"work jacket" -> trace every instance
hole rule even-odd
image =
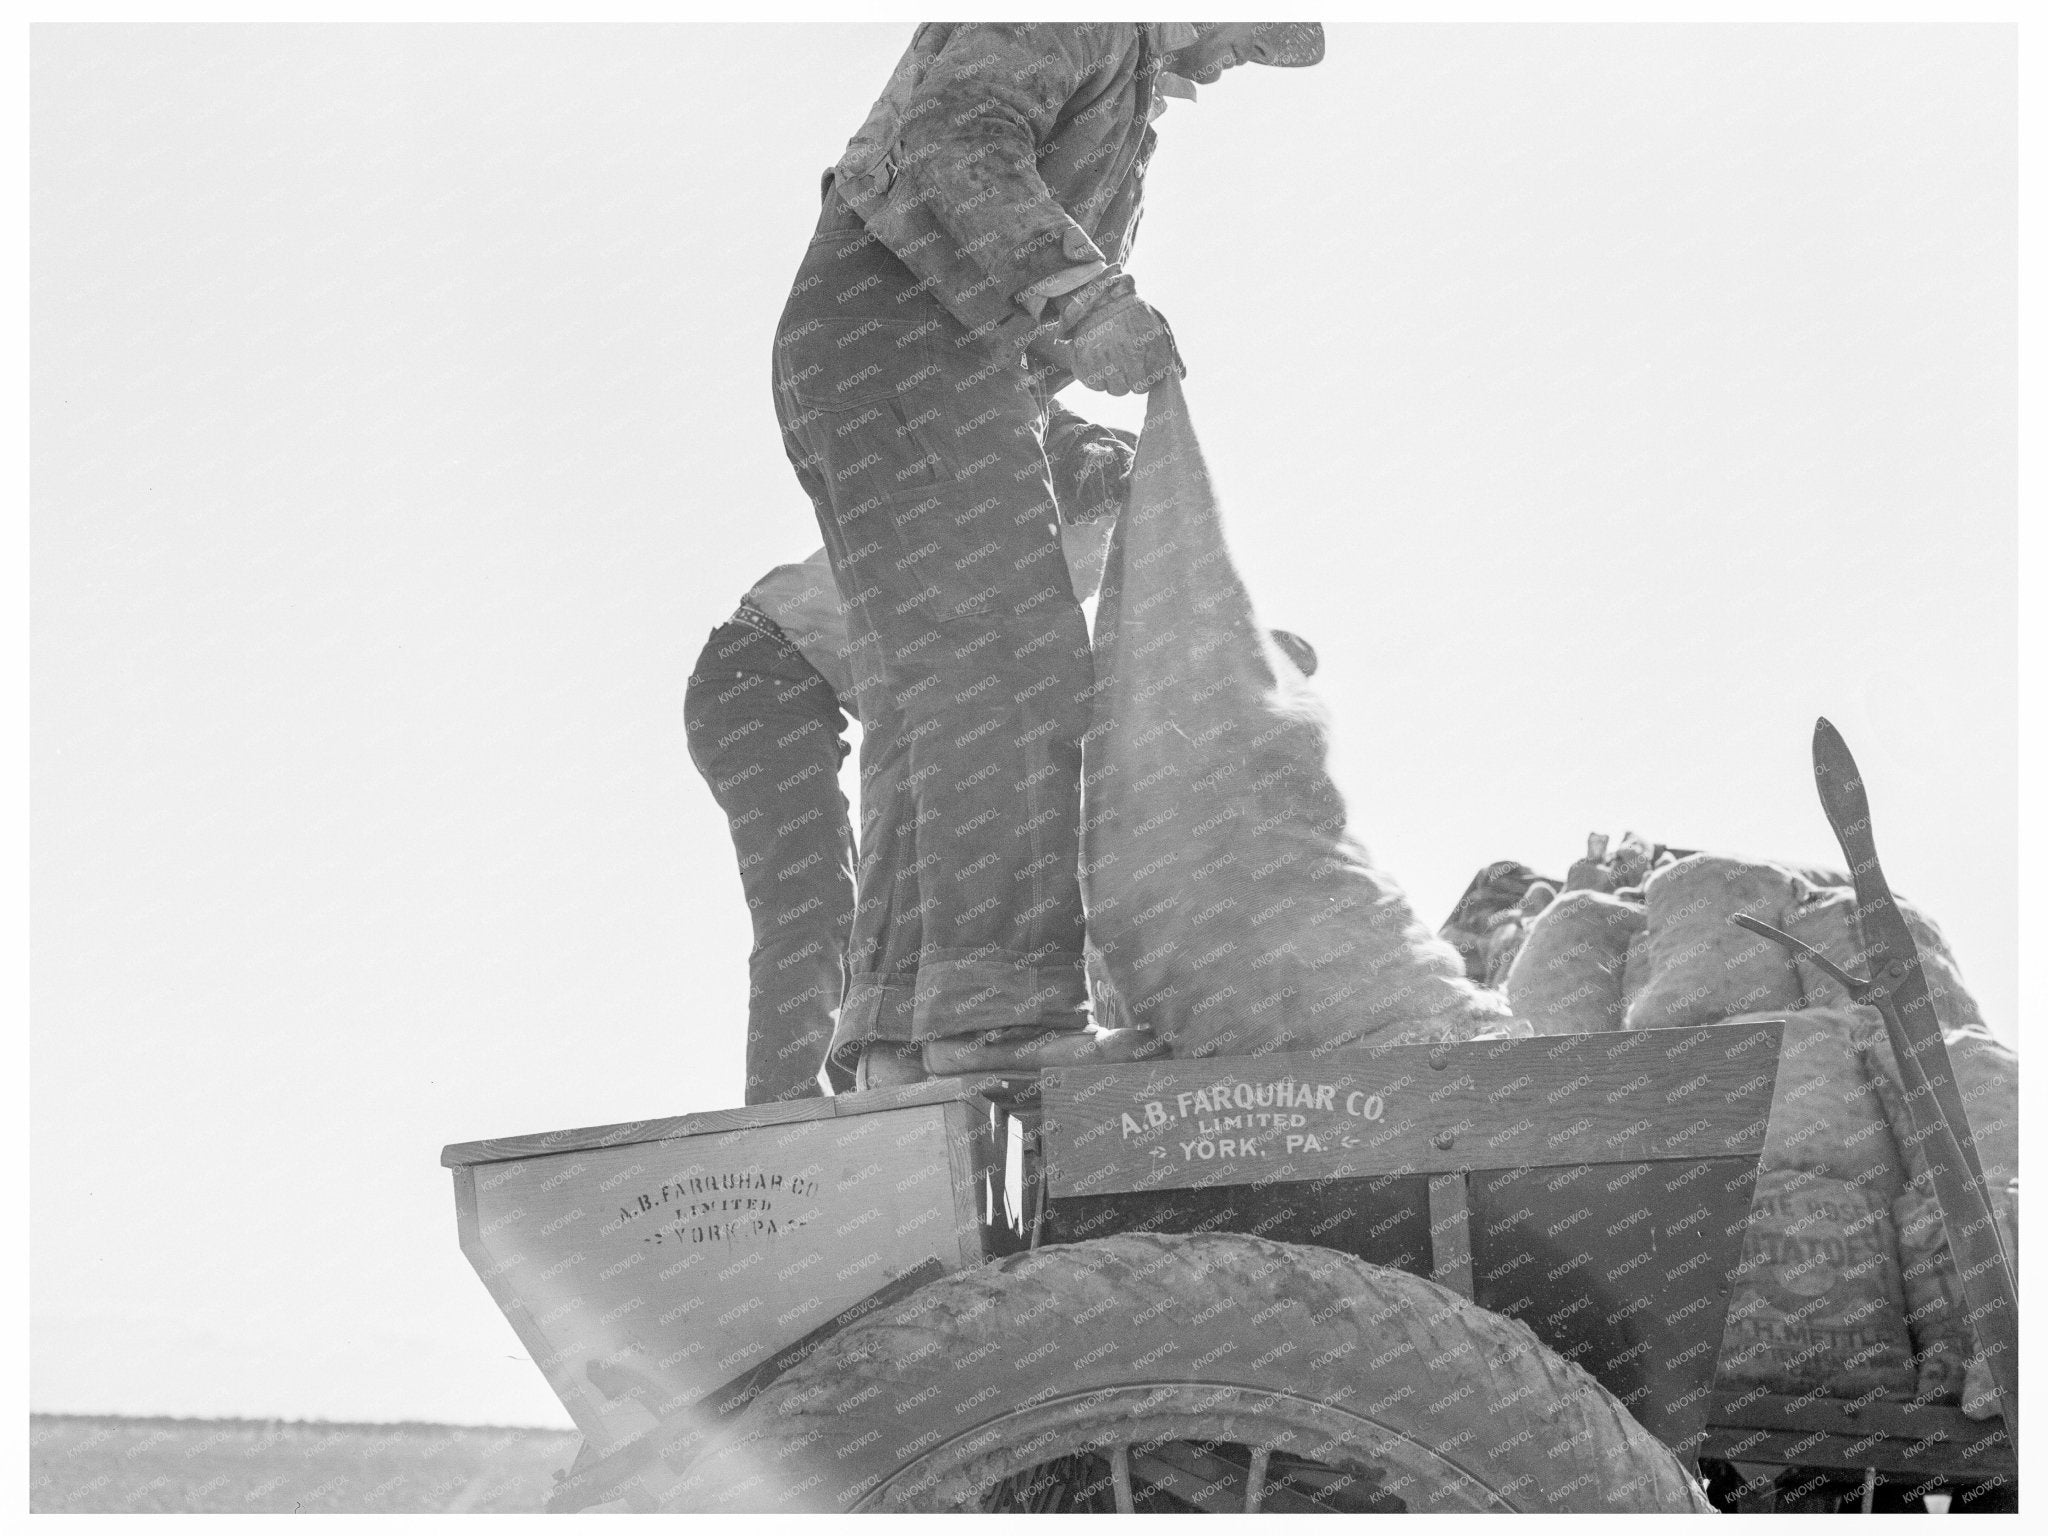
[[[910,292],[930,290],[974,337],[999,356],[1016,356],[1037,331],[1044,294],[1057,293],[1127,255],[1140,217],[1143,174],[1156,142],[1151,127],[1161,56],[1159,23],[923,23],[880,98],[827,178],[870,231],[921,280]]]

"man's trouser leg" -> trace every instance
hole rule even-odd
[[[745,1102],[753,1104],[814,1095],[843,990],[843,953],[853,907],[851,828],[837,773],[845,755],[844,717],[830,684],[793,648],[744,623],[730,622],[713,631],[689,681],[686,699],[687,736],[693,760],[728,818],[753,925]]]
[[[924,1040],[1023,1025],[1086,1025],[1078,880],[1079,740],[1088,722],[1092,670],[1084,621],[1060,553],[1058,517],[1041,440],[1046,402],[1022,366],[998,363],[856,224],[815,238],[778,332],[774,380],[787,451],[814,503],[848,614],[863,731],[862,859],[846,996],[834,1051],[869,1040]]]

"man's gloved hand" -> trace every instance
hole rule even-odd
[[[1130,277],[1112,270],[1075,291],[1061,311],[1060,340],[1071,344],[1071,367],[1083,385],[1115,395],[1144,393],[1170,373],[1185,379],[1186,371],[1165,318],[1138,295]]]

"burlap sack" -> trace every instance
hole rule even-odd
[[[1954,1405],[1959,1402],[1974,1344],[1966,1318],[1967,1306],[1948,1247],[1938,1203],[1929,1191],[1910,1188],[1894,1202],[1893,1209],[1907,1319],[1915,1357],[1917,1398]]]
[[[1967,1304],[1941,1224],[1918,1128],[1910,1112],[1888,1037],[1875,1014],[1863,1047],[1867,1072],[1880,1099],[1910,1183],[1894,1206],[1909,1313],[1919,1364],[1920,1392],[1944,1402],[1960,1401],[1972,1416],[1983,1417],[1996,1410],[1995,1394],[1988,1397],[1990,1377],[1981,1362],[1970,1359],[1974,1341],[1966,1324]],[[1944,1030],[1943,1045],[1960,1094],[1996,1212],[2010,1239],[2016,1195],[2018,1106],[2016,1053],[1988,1035],[1971,1030]],[[1916,933],[1916,946],[1928,951]],[[2016,1261],[2016,1245],[2007,1252]]]
[[[1483,947],[1484,966],[1481,980],[1486,987],[1497,990],[1502,986],[1527,937],[1532,919],[1518,910],[1499,914],[1499,919],[1485,937]]]
[[[1944,1040],[1986,1179],[1993,1191],[2000,1190],[2018,1177],[2017,1152],[2018,1130],[2018,1065],[2016,1052],[1987,1033],[1959,1030],[1945,1033]]]
[[[1555,901],[1558,892],[1552,883],[1539,879],[1531,885],[1514,909],[1496,914],[1483,943],[1483,967],[1480,978],[1485,987],[1500,992],[1537,918]]]
[[[1818,888],[1802,883],[1801,896],[1786,913],[1782,928],[1851,974],[1866,975],[1866,959],[1855,914],[1857,903],[1854,891],[1847,888]],[[1845,989],[1816,964],[1802,957],[1793,961],[1804,1006],[1834,1008],[1850,1006],[1850,999]]]
[[[1464,962],[1468,978],[1483,984],[1487,978],[1495,918],[1519,906],[1526,895],[1539,884],[1550,884],[1527,866],[1515,861],[1498,861],[1477,872],[1437,935],[1452,945]]]
[[[1904,898],[1894,898],[1912,933],[1937,1017],[1945,1031],[1969,1031],[1989,1037],[1991,1032],[1976,1002],[1961,979],[1960,970],[1942,932],[1932,918]]]
[[[1760,1173],[1724,1331],[1717,1379],[1722,1388],[1753,1386],[1784,1394],[1816,1393],[1855,1398],[1874,1391],[1886,1399],[1909,1400],[1916,1386],[1888,1202],[1856,1186],[1801,1170]]]
[[[1960,1400],[1960,1406],[1965,1415],[1974,1420],[1982,1421],[1998,1415],[2001,1409],[1995,1378],[1991,1374],[1988,1362],[1980,1355],[1972,1359],[1966,1373]]]
[[[1615,890],[1640,887],[1659,862],[1655,846],[1631,831],[1625,833],[1622,840],[1608,860]]]
[[[1995,1381],[1985,1356],[1973,1353],[1966,1373],[1961,1395],[1961,1407],[1966,1416],[1978,1420],[1987,1419],[2003,1411]],[[2013,1266],[2016,1281],[2019,1251],[2018,1232],[2018,1186],[2016,1182],[2006,1185],[2002,1195],[1993,1199],[2000,1221],[2005,1255]]]
[[[1986,1180],[1992,1191],[2001,1190],[2017,1176],[2018,1090],[2017,1052],[1987,1034],[1965,1030],[1943,1031],[1943,1044],[1962,1100]],[[1857,1010],[1869,1013],[1874,1027],[1867,1037],[1868,1069],[1896,1141],[1904,1151],[1908,1176],[1917,1180],[1924,1176],[1925,1165],[1919,1133],[1905,1098],[1897,1063],[1881,1022],[1872,1010]]]
[[[1613,873],[1604,861],[1589,856],[1575,861],[1569,868],[1564,887],[1565,892],[1583,891],[1612,892],[1615,884]]]
[[[1624,1027],[1627,1027],[1627,1015],[1635,1000],[1649,980],[1651,951],[1646,920],[1631,937],[1627,950],[1623,970],[1622,998],[1624,1013]]]
[[[1885,958],[1870,953],[1863,936],[1853,889],[1817,887],[1807,883],[1781,926],[1851,974],[1868,977]],[[1911,902],[1894,898],[1912,933],[1936,1016],[1944,1030],[1969,1030],[1989,1035],[1979,1007],[1962,981],[1960,970],[1937,924]],[[1845,989],[1817,965],[1802,958],[1794,962],[1806,1006],[1840,1007],[1849,1001]]]
[[[1176,380],[1152,390],[1128,499],[1112,542],[1097,615],[1095,716],[1084,747],[1083,884],[1091,936],[1132,1021],[1153,1030],[1177,1057],[1296,1050],[1368,1040],[1466,1039],[1511,1018],[1504,999],[1469,979],[1459,953],[1418,923],[1404,894],[1348,829],[1345,805],[1327,769],[1327,721],[1304,677],[1275,647],[1231,562],[1216,496]]]
[[[1653,871],[1644,887],[1650,939],[1650,980],[1628,1005],[1628,1029],[1670,1028],[1715,1023],[1734,1014],[1800,1006],[1799,978],[1788,955],[1778,945],[1735,926],[1729,919],[1742,912],[1779,926],[1796,898],[1791,876],[1775,866],[1698,853]]]
[[[1590,1033],[1622,1029],[1624,1020],[1623,975],[1631,940],[1647,926],[1644,909],[1589,888],[1563,893],[1536,919],[1506,976],[1505,991],[1516,1016],[1529,1019],[1538,1035]]]
[[[1732,1026],[1748,1026],[1774,1019],[1783,1021],[1779,1062],[1760,1171],[1803,1170],[1865,1190],[1889,1207],[1906,1185],[1905,1169],[1885,1105],[1870,1070],[1868,1052],[1883,1025],[1873,1012],[1853,1008],[1840,1010],[1806,1010],[1736,1016],[1724,1022]]]

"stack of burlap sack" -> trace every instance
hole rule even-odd
[[[1471,979],[1491,988],[1503,988],[1516,957],[1534,925],[1564,893],[1628,891],[1639,907],[1641,881],[1653,870],[1691,852],[1652,845],[1630,831],[1610,855],[1607,836],[1596,833],[1589,838],[1587,856],[1575,862],[1564,880],[1537,874],[1526,865],[1506,860],[1488,866],[1476,875],[1438,934],[1460,953]],[[1526,1003],[1517,1008],[1525,1018],[1556,1014],[1565,1026],[1548,1032],[1568,1033],[1619,1026],[1578,1022],[1581,981],[1555,966],[1525,976]],[[1576,921],[1605,925],[1605,916],[1580,901],[1567,906]]]
[[[1504,987],[1516,1015],[1551,1035],[1784,1019],[1779,1071],[1738,1282],[1731,1299],[1720,1364],[1721,1382],[1782,1392],[1961,1402],[1980,1417],[1995,1410],[1982,1362],[1974,1362],[1964,1302],[1884,1024],[1875,1010],[1852,1004],[1841,986],[1817,967],[1729,921],[1744,912],[1794,935],[1852,974],[1869,974],[1854,892],[1841,872],[1656,848],[1630,835],[1611,858],[1599,837],[1553,898],[1532,881],[1512,907],[1520,930],[1513,943],[1465,951],[1468,964],[1505,965]],[[2012,1230],[2017,1206],[2017,1058],[1988,1031],[1937,926],[1902,899],[1999,1218]]]
[[[1559,882],[1513,860],[1492,863],[1476,874],[1438,934],[1456,950],[1465,967],[1469,980],[1498,990],[1531,922],[1556,898]]]

